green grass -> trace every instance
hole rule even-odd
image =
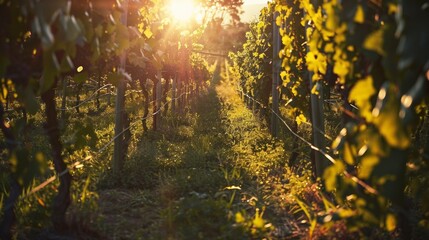
[[[135,142],[126,162],[124,172],[120,181],[113,181],[110,175],[106,174],[99,183],[100,201],[100,216],[99,229],[106,235],[118,240],[121,236],[126,239],[238,239],[304,236],[291,222],[295,222],[295,217],[290,214],[293,205],[297,205],[294,195],[302,195],[310,186],[309,173],[297,176],[287,166],[288,155],[282,142],[271,137],[268,131],[241,101],[231,85],[216,76],[210,89],[193,103],[189,111],[184,114],[168,114],[163,120],[161,130],[145,133]],[[132,207],[124,203],[118,210],[106,203],[115,202],[142,202]],[[135,192],[144,193],[143,201]],[[129,198],[123,201],[124,194]],[[290,202],[285,203],[286,195]],[[292,185],[283,184],[289,181]]]
[[[68,212],[69,221],[79,237],[121,239],[291,239],[306,237],[310,224],[306,216],[321,211],[322,200],[319,189],[312,183],[310,171],[294,172],[288,166],[289,152],[285,143],[291,139],[285,135],[283,141],[271,137],[266,127],[243,103],[231,83],[225,80],[225,70],[218,67],[208,90],[192,102],[183,113],[167,113],[163,118],[158,131],[143,131],[139,118],[142,114],[139,99],[127,102],[127,108],[133,121],[139,122],[131,128],[133,136],[120,178],[114,177],[110,168],[113,149],[113,144],[103,152],[97,152],[113,138],[114,109],[102,101],[102,112],[94,112],[92,104],[81,107],[81,113],[69,112],[67,126],[64,130],[65,154],[68,164],[88,158],[81,167],[72,171],[74,178],[72,189],[73,204]],[[21,228],[18,233],[24,239],[42,235],[49,224],[50,204],[55,193],[56,182],[20,202],[18,208]],[[34,117],[36,124],[34,137],[41,138],[41,125],[43,116],[39,114]],[[49,148],[45,140],[41,139],[36,143],[49,155]],[[47,173],[33,184],[39,183],[51,175]],[[308,161],[303,152],[300,157],[306,165]],[[318,233],[324,237],[328,231],[322,230]],[[77,132],[85,138],[74,138]],[[151,127],[151,118],[147,123]]]

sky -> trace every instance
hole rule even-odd
[[[265,4],[269,1],[267,0],[244,0],[244,5],[259,4]]]
[[[267,5],[268,0],[244,0],[244,3],[242,9],[244,12],[241,17],[242,21],[244,22],[248,22],[254,20],[258,17],[260,9]]]

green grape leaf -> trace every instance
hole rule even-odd
[[[333,72],[339,76],[340,82],[341,84],[345,84],[345,78],[348,74],[350,72],[351,66],[350,62],[339,59],[336,62],[335,60]]]
[[[61,68],[55,53],[49,51],[44,53],[43,58],[43,64],[44,68],[43,72],[43,76],[40,80],[41,89],[40,90],[42,93],[46,91],[52,87],[54,85],[56,76],[57,76]]]
[[[73,69],[75,68],[72,60],[69,55],[66,55],[62,60],[60,66],[61,72],[68,72]]]
[[[314,73],[319,73],[326,74],[327,64],[327,59],[322,53],[318,52],[308,52],[306,56],[307,66],[308,64],[308,70],[312,71]]]
[[[72,16],[68,18],[67,22],[66,33],[66,37],[67,41],[74,42],[82,32],[80,27],[75,17],[73,16]]]
[[[377,126],[380,133],[384,138],[390,146],[401,149],[405,149],[409,147],[411,140],[410,134],[407,132],[404,124],[402,121],[400,111],[400,101],[395,97],[397,93],[397,87],[389,82],[385,82],[379,93],[376,105],[372,112],[374,118],[374,124]]]
[[[360,23],[360,24],[364,23],[365,19],[365,14],[363,8],[361,4],[359,4],[356,9],[356,14],[355,12],[354,20],[356,23]]]
[[[368,179],[373,171],[375,166],[377,166],[380,161],[380,159],[378,156],[374,155],[370,154],[372,155],[366,155],[362,157],[359,167],[358,176],[361,179]]]
[[[39,111],[40,107],[39,102],[36,98],[36,96],[32,89],[31,85],[29,85],[22,89],[20,88],[16,90],[18,90],[18,94],[20,97],[25,108],[28,113],[33,115],[37,113]]]
[[[411,139],[404,126],[403,125],[399,115],[399,104],[393,99],[389,99],[383,108],[380,113],[374,120],[375,125],[379,128],[380,133],[385,139],[390,146],[402,149],[408,148],[411,143]]]
[[[367,77],[358,81],[355,85],[350,92],[348,100],[351,102],[355,102],[355,103],[359,108],[360,114],[369,122],[372,118],[372,105],[370,99],[375,93],[375,89],[373,85],[373,80],[372,76],[367,76]]]
[[[149,39],[150,38],[153,36],[153,33],[149,27],[148,28],[147,27],[143,33],[145,36],[145,37]]]
[[[281,26],[282,22],[282,20],[280,16],[277,16],[276,19],[276,24],[277,26]]]
[[[351,144],[346,142],[344,145],[344,151],[343,155],[344,159],[345,162],[350,165],[355,165],[356,147],[352,145]]]
[[[386,217],[385,226],[386,224],[386,229],[390,232],[394,231],[396,228],[397,224],[397,220],[395,215],[393,214],[388,214]]]
[[[380,29],[372,33],[365,39],[363,47],[368,50],[371,50],[376,52],[380,55],[384,56],[385,54],[385,52],[383,48],[384,42],[384,30],[382,29]]]
[[[323,179],[325,180],[325,186],[327,191],[334,191],[337,187],[337,176],[343,173],[345,169],[345,167],[344,163],[340,161],[336,161],[334,164],[326,168],[323,175]]]
[[[306,117],[302,114],[299,114],[295,119],[296,122],[299,127],[302,123],[306,123],[307,121]]]

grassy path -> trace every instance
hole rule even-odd
[[[297,232],[300,228],[297,223],[301,214],[294,216],[287,213],[295,211],[291,194],[301,194],[304,189],[308,189],[306,177],[292,177],[285,161],[287,157],[282,143],[271,138],[268,132],[244,105],[232,86],[222,79],[224,69],[218,68],[215,73],[215,78],[208,92],[197,99],[188,113],[178,116],[167,116],[164,120],[162,129],[158,132],[148,132],[133,148],[126,165],[122,182],[113,184],[103,180],[100,186],[99,212],[100,210],[99,228],[104,234],[112,239],[221,239],[278,238],[283,239],[304,237],[305,232]]]

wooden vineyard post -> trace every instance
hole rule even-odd
[[[324,112],[323,105],[324,101],[323,96],[323,86],[321,82],[313,80],[313,73],[309,71],[309,75],[310,87],[311,91],[316,90],[318,94],[311,93],[311,110],[313,142],[313,145],[320,150],[325,151],[324,131],[325,133],[324,122]],[[318,151],[315,151],[314,156],[314,162],[315,172],[316,178],[322,178],[324,171],[327,167],[328,163],[323,154]],[[318,3],[313,0],[313,4],[315,7]],[[308,52],[310,50],[307,48]]]
[[[176,103],[177,91],[176,93],[177,89],[177,78],[178,74],[176,70],[175,73],[175,74],[172,80],[172,112],[175,113],[176,111]]]
[[[202,74],[200,70],[198,69],[197,68],[196,72],[194,84],[195,84],[195,99],[198,98],[199,94],[199,90],[200,82],[201,82],[203,77],[202,78]]]
[[[61,120],[63,124],[65,123],[66,115],[66,110],[67,104],[66,106],[67,96],[67,89],[69,81],[69,76],[65,76],[62,80],[62,93],[61,110]]]
[[[156,126],[155,124],[153,125],[157,127],[155,127],[154,130],[158,130],[160,125],[161,115],[162,96],[162,74],[161,70],[159,70],[156,77],[157,77],[156,88],[156,109],[154,109],[154,111],[156,110],[156,113],[154,117],[154,121],[156,122]]]
[[[256,102],[254,101],[252,101],[252,112],[254,116],[256,113]]]
[[[311,109],[312,113],[311,115],[312,119],[313,145],[319,149],[324,150],[325,143],[324,138],[324,120],[323,97],[323,87],[321,83],[311,80],[312,77],[310,73],[310,89],[316,88],[319,94],[311,94]],[[327,165],[327,161],[322,153],[315,151],[315,158],[316,176],[321,178],[325,169]]]
[[[176,108],[181,115],[183,108],[183,101],[182,103],[183,97],[182,98],[183,88],[183,76],[182,71],[179,71],[179,73],[177,79],[176,85],[177,91],[176,90],[177,99],[176,104],[177,102],[177,106]]]
[[[97,85],[96,102],[96,108],[98,112],[100,109],[100,95],[101,89],[100,89],[102,85],[103,80],[101,76],[102,74],[102,68],[99,67],[98,70],[98,78]]]
[[[107,99],[107,105],[110,106],[111,106],[111,88],[112,88],[110,84],[107,88],[107,94],[108,92]]]
[[[124,158],[124,144],[123,137],[119,136],[120,134],[121,136],[124,129],[124,124],[123,117],[125,105],[125,99],[126,83],[122,77],[118,82],[116,99],[115,108],[115,128],[114,153],[112,167],[114,176],[119,176],[123,166]],[[123,9],[124,11],[122,17],[122,24],[127,25],[128,4],[128,0],[124,0],[123,5]],[[126,52],[123,52],[120,58],[120,63],[119,70],[125,71],[126,63]]]
[[[177,91],[176,90],[177,100],[177,105],[178,113],[181,114],[183,113],[183,99],[184,99],[182,95],[184,90],[183,87],[185,72],[185,68],[184,64],[183,64],[185,60],[183,52],[183,49],[179,49],[178,56],[179,61],[183,63],[178,66],[178,72],[176,85]]]
[[[280,16],[278,12],[274,12],[273,20],[272,25],[273,23],[273,55],[272,72],[273,76],[272,87],[272,108],[273,112],[271,118],[271,127],[270,129],[272,136],[277,137],[278,133],[278,119],[277,119],[279,112],[279,93],[278,89],[280,78],[280,71],[281,61],[279,57],[280,46],[281,42],[279,30],[279,26],[277,26],[276,22],[276,18]]]
[[[188,93],[189,95],[188,88],[188,80],[186,77],[183,82],[183,91],[184,93],[182,99],[183,97],[183,105],[182,107],[183,109],[186,108],[186,105],[188,101]],[[185,76],[187,76],[186,74]]]
[[[157,89],[158,81],[157,77],[155,75],[155,79],[153,80],[152,93],[152,107],[153,111],[152,120],[153,121],[152,128],[155,132],[157,129],[157,117],[155,113],[157,112],[157,103],[158,93]]]

